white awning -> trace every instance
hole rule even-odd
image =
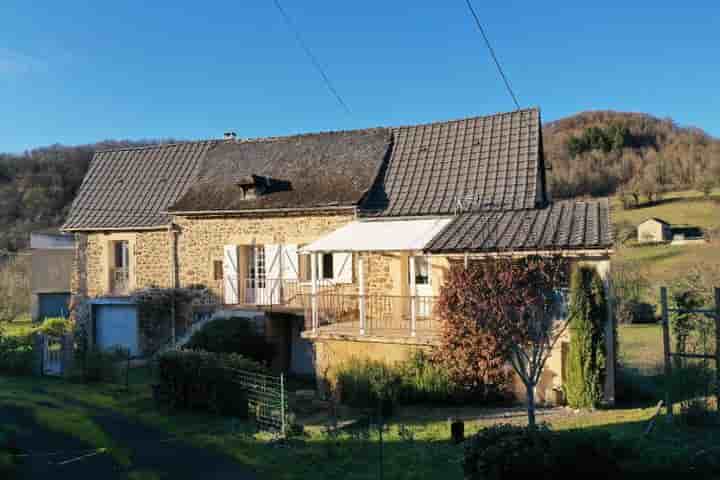
[[[354,221],[307,245],[301,249],[301,253],[319,252],[382,251],[420,251],[441,231],[453,220],[449,218],[434,218],[432,219],[391,220],[378,220]]]

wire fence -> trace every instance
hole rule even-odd
[[[233,381],[240,385],[246,393],[247,397],[249,418],[254,420],[259,429],[273,431],[284,435],[286,431],[286,419],[288,411],[288,401],[284,375],[268,375],[260,373],[236,369],[230,369],[233,375]]]

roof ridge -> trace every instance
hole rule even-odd
[[[183,146],[191,144],[195,145],[204,144],[211,144],[224,141],[221,139],[205,139],[203,140],[198,140],[178,141],[170,143],[161,143],[138,146],[133,146],[101,149],[95,150],[94,154],[105,153],[109,153],[127,151],[133,151],[155,149]]]
[[[433,126],[437,126],[473,120],[500,117],[527,112],[540,112],[539,107],[529,107],[525,108],[504,112],[497,112],[492,114],[472,116],[452,119],[418,123],[414,124],[379,126],[352,129],[328,130],[261,137],[251,137],[238,139],[237,143],[269,142],[320,135],[352,133],[368,133],[381,130],[397,130],[405,128],[409,128]],[[160,148],[190,144],[213,143],[224,143],[226,140],[220,138],[216,139],[210,139],[181,141],[132,147],[125,147],[102,149],[96,150],[95,153],[100,153]]]

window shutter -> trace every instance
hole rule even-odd
[[[239,303],[239,296],[238,259],[238,247],[235,245],[224,245],[223,270],[224,303],[233,305]]]
[[[277,244],[266,244],[264,247],[265,253],[266,271],[266,293],[265,297],[268,301],[261,303],[275,304],[279,303],[280,296],[282,264],[282,246]]]
[[[353,270],[352,253],[344,253],[333,253],[333,280],[337,283],[352,283],[353,279]]]
[[[298,244],[288,244],[283,246],[282,269],[282,279],[287,280],[298,280],[300,277],[298,250]]]

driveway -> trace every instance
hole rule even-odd
[[[153,479],[254,480],[258,478],[248,468],[219,453],[189,445],[180,439],[169,439],[167,434],[153,428],[130,421],[122,415],[99,410],[91,419],[130,457],[130,466],[119,465],[109,453],[97,453],[85,443],[69,435],[55,432],[39,426],[27,410],[18,407],[0,406],[0,424],[4,430],[13,430],[20,457],[19,478],[30,479],[77,480],[83,478],[93,478],[102,480]]]

